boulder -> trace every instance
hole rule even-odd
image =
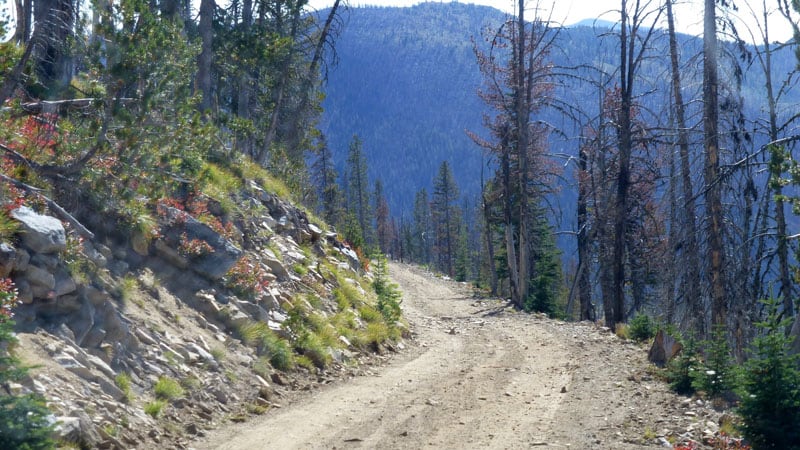
[[[224,276],[243,254],[242,250],[208,226],[174,208],[167,208],[167,219],[171,217],[176,220],[181,216],[183,223],[170,226],[165,237],[167,242],[175,249],[182,238],[205,241],[213,250],[206,254],[189,258],[190,268],[197,273],[211,280],[217,280]]]
[[[56,218],[39,214],[24,205],[11,211],[11,216],[21,223],[22,237],[22,244],[36,253],[56,253],[66,249],[66,233],[62,223]]]
[[[0,277],[4,278],[8,276],[14,268],[17,256],[17,252],[15,248],[8,244],[3,241],[0,245]]]
[[[18,272],[22,272],[26,270],[30,262],[31,258],[30,254],[25,249],[21,248],[16,248],[16,257],[13,269]]]
[[[54,276],[51,272],[34,265],[29,265],[24,272],[24,278],[33,286],[41,287],[49,291],[50,290],[54,289],[56,281]]]
[[[269,270],[272,273],[276,276],[278,280],[285,280],[289,277],[289,273],[287,269],[282,262],[275,258],[264,256],[261,261]]]
[[[56,297],[74,293],[77,289],[77,285],[71,276],[65,272],[56,273],[54,287]]]
[[[663,367],[682,350],[682,345],[672,336],[668,334],[662,329],[657,332],[657,333],[648,355],[649,361],[658,366]]]
[[[56,417],[56,426],[54,430],[54,438],[59,442],[75,443],[79,448],[96,448],[101,443],[102,439],[99,433],[86,412],[82,411],[74,411],[68,416]]]

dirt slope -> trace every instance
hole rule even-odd
[[[404,293],[403,308],[415,334],[415,344],[373,375],[326,387],[302,401],[273,411],[259,419],[216,431],[204,442],[192,445],[198,449],[234,449],[451,448],[486,448],[509,449],[539,447],[585,449],[631,449],[661,446],[669,436],[672,441],[713,431],[718,413],[668,392],[664,385],[648,375],[645,351],[589,324],[570,324],[513,312],[501,301],[477,301],[462,285],[437,279],[415,268],[393,264],[390,273]]]

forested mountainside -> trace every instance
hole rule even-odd
[[[402,295],[389,279],[386,256],[423,265],[427,274],[405,278],[419,301],[435,303],[412,314],[417,326],[453,322],[446,333],[423,333],[438,342],[417,364],[434,364],[454,347],[459,328],[492,330],[488,341],[516,341],[537,360],[527,326],[552,326],[518,310],[589,322],[585,331],[554,333],[585,357],[603,358],[605,387],[622,387],[613,351],[605,345],[584,347],[584,340],[653,339],[652,361],[669,367],[643,369],[668,379],[674,390],[737,409],[740,418],[719,422],[755,448],[800,448],[799,337],[796,211],[800,174],[795,153],[800,136],[795,58],[800,29],[790,43],[732,41],[721,14],[730,4],[706,0],[703,41],[650,27],[656,17],[671,17],[671,3],[622,2],[619,21],[612,29],[555,28],[531,15],[521,2],[516,16],[503,17],[491,9],[454,4],[425,4],[409,9],[353,9],[346,21],[339,0],[328,11],[311,12],[305,0],[246,0],[231,2],[18,0],[12,22],[0,21],[0,85],[0,448],[80,448],[187,447],[217,424],[262,414],[301,391],[366,372],[360,362],[380,360],[413,335],[401,307]],[[516,384],[530,363],[479,337],[456,373],[504,367],[508,383]],[[491,326],[446,315],[447,305],[467,297],[419,279],[438,272],[497,299],[465,308],[495,321]],[[741,446],[742,441],[710,430],[702,433],[705,445]],[[781,1],[773,13],[796,26],[800,5]],[[560,351],[553,372],[578,376]],[[665,432],[680,449],[698,434]],[[500,312],[512,309],[514,327],[504,327]],[[480,354],[492,356],[502,365],[476,361]],[[627,380],[639,384],[644,375],[634,370]],[[415,407],[438,402],[413,396]]]
[[[441,161],[448,161],[462,194],[473,201],[480,190],[481,164],[487,160],[482,151],[466,134],[467,129],[484,135],[482,115],[491,112],[476,94],[483,82],[473,48],[473,40],[482,48],[486,48],[485,31],[494,31],[507,15],[490,7],[450,2],[446,3],[424,3],[408,8],[378,7],[349,8],[344,16],[345,23],[337,42],[338,65],[328,75],[321,129],[325,134],[340,173],[345,171],[348,147],[354,133],[361,137],[371,180],[379,179],[392,188],[385,190],[393,215],[411,217],[415,194],[424,187],[430,192]],[[584,117],[596,116],[601,98],[592,82],[576,82],[575,76],[598,78],[598,74],[574,69],[587,66],[606,70],[610,74],[616,66],[618,36],[609,32],[610,22],[603,22],[593,29],[591,21],[583,21],[575,26],[560,30],[547,59],[562,76],[553,95],[565,104],[582,109]],[[639,89],[642,109],[653,115],[661,114],[669,96],[669,63],[666,33],[659,32],[640,74],[644,82]],[[764,109],[764,78],[751,59],[741,59],[732,43],[729,49],[731,62],[743,69],[740,91],[729,94],[733,102],[742,104],[747,120],[755,120]],[[545,109],[536,118],[550,123],[562,134],[551,137],[552,152],[576,156],[581,126],[555,109]],[[701,87],[701,38],[678,34],[687,97],[696,95]],[[575,188],[561,190],[557,208],[562,216],[558,229],[574,230]],[[772,63],[775,73],[788,73],[796,64],[793,52],[787,48],[774,55]],[[789,105],[800,102],[800,92],[794,90],[787,93],[782,103]],[[754,135],[754,148],[766,141]],[[692,119],[696,123],[699,119],[695,102]],[[610,88],[614,83],[610,78],[606,82]],[[483,175],[489,179],[488,168]]]

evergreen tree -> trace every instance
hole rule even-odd
[[[449,276],[454,276],[455,256],[460,218],[460,214],[457,204],[459,194],[458,189],[447,161],[443,161],[434,182],[434,190],[431,201],[431,212],[434,235],[434,249],[436,257],[437,267]]]
[[[434,238],[431,223],[432,223],[430,205],[427,190],[423,188],[415,194],[413,218],[412,239],[411,253],[413,261],[423,264],[429,264],[432,260],[432,247]]]
[[[0,393],[0,448],[9,449],[28,449],[33,450],[54,448],[54,443],[50,437],[52,427],[47,417],[49,413],[45,405],[45,400],[38,394],[13,395],[8,390],[8,382],[18,382],[27,375],[27,369],[21,366],[19,360],[10,349],[16,341],[13,332],[13,322],[11,318],[11,310],[16,303],[17,295],[13,283],[8,279],[0,279],[0,386],[5,387],[6,391]]]
[[[378,249],[384,254],[391,254],[391,245],[393,236],[392,225],[388,203],[385,197],[382,184],[380,180],[376,180],[373,197],[374,201],[375,221],[375,226]]]
[[[544,215],[540,213],[535,216],[531,257],[532,276],[530,281],[531,291],[524,305],[524,310],[541,312],[551,315],[560,316],[563,312],[558,309],[558,302],[562,283],[560,252],[557,248],[552,230]]]
[[[357,221],[363,245],[370,250],[374,245],[374,230],[371,219],[373,216],[371,209],[370,196],[368,188],[367,161],[363,153],[362,142],[358,136],[354,135],[349,148],[349,152],[347,162],[347,207]]]
[[[471,269],[471,252],[466,224],[464,220],[459,220],[460,225],[458,229],[456,247],[455,266],[454,268],[456,281],[464,282],[472,278]]]
[[[413,248],[414,250],[414,238],[412,224],[402,216],[399,228],[400,252],[398,256],[401,262],[414,261]]]
[[[743,430],[744,435],[752,444],[754,449],[778,449],[795,450],[800,449],[800,430],[797,426],[800,422],[800,370],[798,370],[798,355],[790,355],[791,338],[787,338],[785,331],[790,322],[789,318],[781,320],[779,312],[779,300],[769,300],[764,302],[768,315],[766,320],[757,325],[765,334],[755,338],[752,357],[744,363],[741,381],[741,401],[739,412],[744,421]]]
[[[339,226],[342,221],[342,193],[337,182],[337,173],[334,164],[332,153],[323,134],[319,139],[320,143],[318,148],[316,161],[312,165],[312,176],[317,188],[317,196],[319,200],[318,210],[320,211],[324,220],[330,225]]]

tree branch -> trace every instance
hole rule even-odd
[[[82,236],[88,239],[93,239],[95,235],[84,226],[77,219],[48,197],[42,193],[41,189],[29,185],[0,173],[0,179],[12,184],[16,187],[24,190],[27,192],[37,195],[45,201],[48,207],[58,215],[61,219],[66,221],[73,225],[78,233]]]

